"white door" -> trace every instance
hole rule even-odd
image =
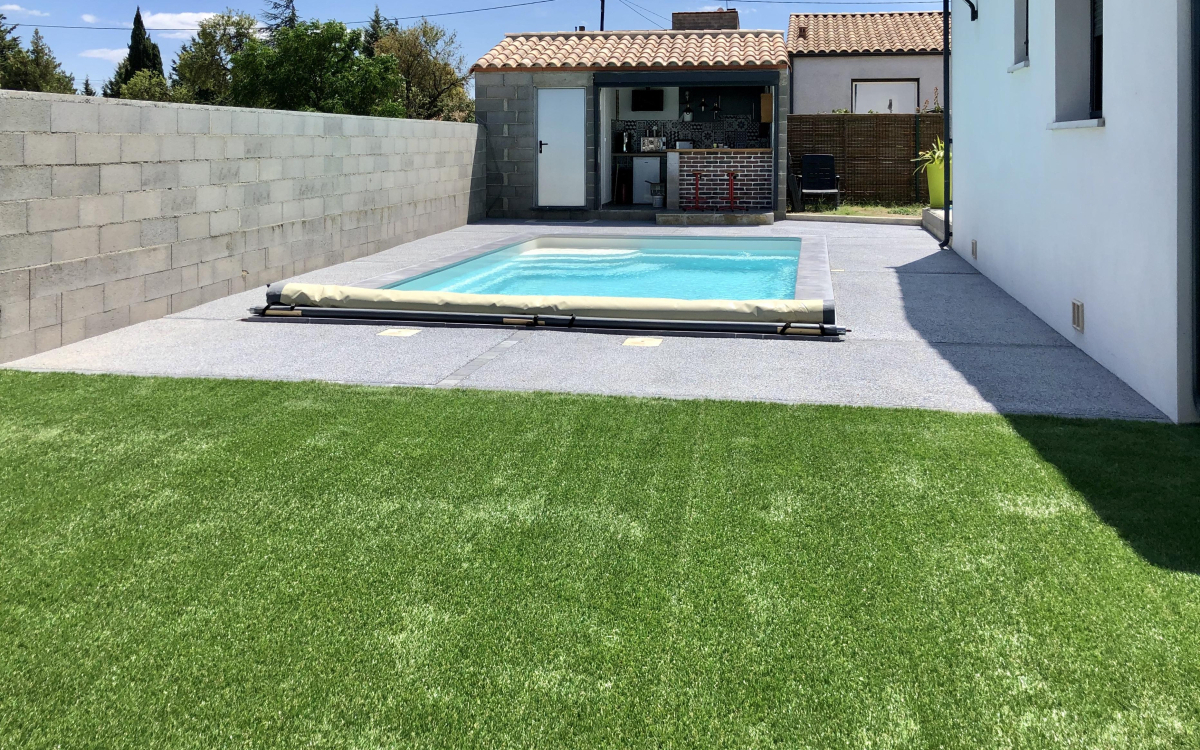
[[[853,82],[853,97],[852,112],[858,114],[873,112],[881,114],[913,114],[917,112],[918,85],[916,81],[883,81],[857,82]]]
[[[538,92],[537,136],[538,140],[537,171],[538,206],[581,207],[586,205],[586,91],[582,88],[540,88]]]

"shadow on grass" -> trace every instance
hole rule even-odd
[[[1099,518],[1111,527],[1146,561],[1161,568],[1200,575],[1200,427],[1103,420],[1071,420],[1026,416],[1008,416],[1009,423],[1049,463],[1053,465],[1087,501]]]
[[[1144,560],[1163,568],[1200,575],[1200,428],[1149,422],[1053,418],[1017,414],[1051,414],[1162,419],[1163,415],[1144,399],[998,287],[974,272],[968,263],[952,251],[936,251],[924,258],[896,268],[907,322],[990,403],[1005,415],[1016,431],[1085,498],[1100,519],[1114,529]]]

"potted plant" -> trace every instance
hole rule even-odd
[[[930,198],[930,204],[932,208],[944,208],[946,195],[944,195],[945,181],[946,149],[943,141],[939,136],[934,145],[928,150],[919,152],[919,158],[912,160],[918,163],[917,173],[923,171],[927,174]],[[952,169],[951,171],[951,195],[952,193]]]

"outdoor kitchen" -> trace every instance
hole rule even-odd
[[[786,115],[789,90],[786,45],[780,31],[739,30],[736,10],[713,13],[675,13],[671,30],[538,32],[510,33],[474,65],[478,119],[487,129],[487,215],[500,218],[585,220],[603,218],[680,223],[766,223],[785,215]]]
[[[764,210],[771,209],[771,142],[774,100],[768,87],[677,87],[604,90],[601,94],[601,110],[612,145],[611,162],[605,171],[612,191],[604,190],[604,208],[643,207],[709,211]]]

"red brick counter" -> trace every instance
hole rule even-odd
[[[737,172],[734,189],[735,206],[736,210],[773,211],[773,158],[771,149],[694,149],[679,151],[679,200],[681,209],[694,211],[695,189],[695,173],[700,172],[700,211],[729,211],[728,172]]]

